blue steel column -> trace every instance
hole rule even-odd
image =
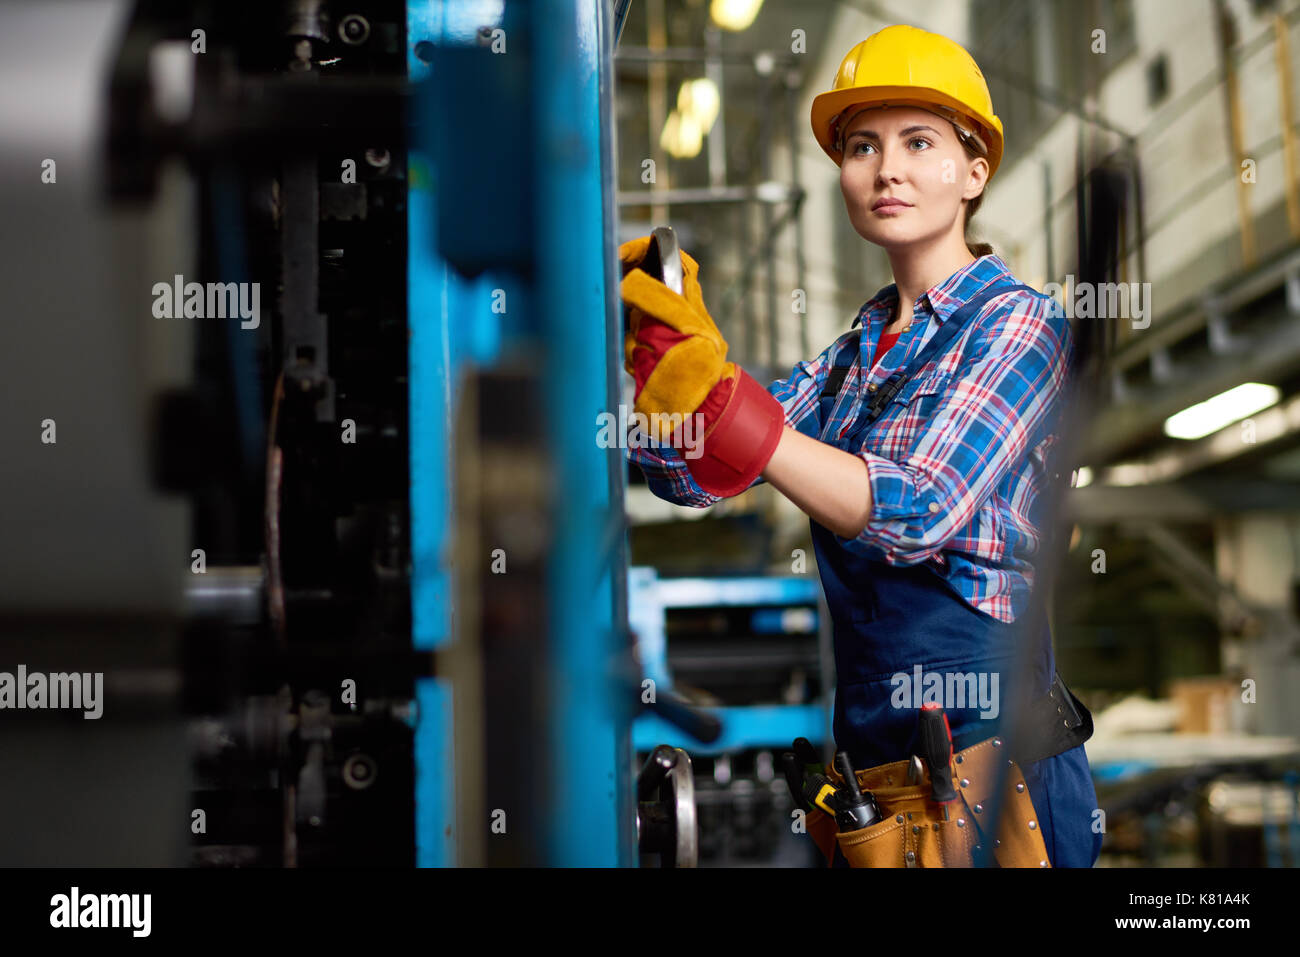
[[[595,0],[543,0],[534,7],[533,84],[536,108],[536,219],[537,305],[546,328],[547,420],[556,471],[556,534],[551,559],[549,626],[551,661],[552,736],[550,794],[553,828],[547,840],[547,863],[562,866],[612,866],[634,864],[629,725],[634,687],[624,687],[622,625],[614,626],[615,568],[622,577],[621,548],[604,549],[611,527],[610,469],[617,450],[601,449],[596,442],[597,415],[609,405],[610,308],[607,268],[612,244],[606,234],[606,211],[613,200],[602,166],[602,83],[610,83],[601,61],[612,56],[612,30],[606,3]]]
[[[412,644],[416,650],[432,652],[450,640],[450,576],[442,561],[450,524],[450,468],[446,455],[451,433],[451,351],[445,298],[450,295],[448,269],[436,256],[435,217],[429,158],[412,144],[408,159],[408,365],[412,550]],[[427,678],[416,681],[415,771],[416,865],[422,867],[452,866],[456,863],[455,818],[452,689],[446,679]],[[407,43],[408,75],[412,82],[428,78],[429,67],[414,55],[416,43],[436,38],[440,31],[438,4],[419,0],[407,4]]]

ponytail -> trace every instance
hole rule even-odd
[[[983,193],[968,201],[965,212],[964,227],[966,231],[966,245],[972,256],[977,258],[995,253],[990,243],[982,242],[972,242],[969,236],[969,225],[970,221],[982,203]]]
[[[971,255],[977,258],[995,253],[990,243],[980,242],[972,242],[969,237],[969,225],[972,218],[981,206],[984,194],[982,190],[981,194],[968,201],[965,212],[963,228],[966,236],[965,242]],[[987,158],[987,153],[982,149],[984,145],[954,123],[954,128],[958,133],[958,138],[969,156]]]

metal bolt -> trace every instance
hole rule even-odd
[[[1000,839],[995,839],[995,848],[1000,846],[1001,844]]]
[[[896,815],[896,823],[904,823],[905,817],[901,814]]]
[[[1028,824],[1029,829],[1033,830],[1036,829],[1036,822],[1031,820]]]
[[[1016,784],[1016,791],[1019,793],[1023,793],[1025,789],[1025,785],[1022,781]]]
[[[982,812],[982,804],[978,803],[973,808],[974,812],[978,814]]]
[[[916,825],[913,825],[912,830],[914,834],[918,834],[920,830],[920,827]]]
[[[993,747],[1001,747],[1002,743],[1001,739],[995,737],[992,742]]]
[[[957,818],[957,825],[960,829],[960,827],[964,827],[965,823],[964,818]]]
[[[960,786],[964,788],[969,787],[970,781],[966,778],[962,778],[960,781]]]
[[[906,854],[906,858],[909,862],[915,860],[915,852],[909,850]]]
[[[351,14],[346,16],[339,22],[338,32],[340,37],[346,44],[357,45],[364,43],[368,38],[370,33],[370,26],[365,17],[357,14]]]
[[[1045,861],[1040,861],[1040,867],[1046,867],[1048,866],[1048,862],[1044,860]]]
[[[963,763],[963,756],[959,755],[955,757],[956,763],[960,764]]]

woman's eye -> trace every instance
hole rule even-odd
[[[913,137],[909,142],[909,146],[913,146],[917,143],[922,143],[927,148],[931,145],[928,140],[922,137]]]
[[[854,153],[861,155],[860,151],[863,147],[872,148],[871,144],[861,141],[860,140],[855,148]]]

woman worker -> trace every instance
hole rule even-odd
[[[809,516],[818,566],[833,624],[837,677],[833,727],[836,744],[858,770],[909,759],[917,743],[918,700],[906,686],[917,675],[974,675],[1008,702],[1018,640],[1034,640],[1031,693],[1031,717],[1057,727],[1062,699],[1079,704],[1058,684],[1047,622],[1027,636],[1017,619],[1027,610],[1042,523],[1034,504],[1056,475],[1049,460],[1073,354],[1070,326],[1050,299],[1020,284],[989,247],[968,245],[965,229],[1001,159],[1004,138],[982,72],[964,49],[947,38],[908,26],[890,26],[855,46],[842,61],[832,90],[815,97],[811,113],[814,136],[838,167],[847,213],[858,234],[887,251],[894,280],[864,305],[850,331],[766,389],[727,358],[725,342],[703,306],[695,260],[683,254],[683,296],[641,271],[650,237],[624,243],[622,294],[630,319],[625,351],[640,413],[696,417],[705,438],[699,446],[665,427],[650,434],[664,445],[629,451],[658,497],[702,508],[766,480]],[[1047,866],[1091,867],[1101,850],[1094,789],[1082,741],[1091,728],[1070,738],[1039,728],[1038,760],[1022,764],[1012,784],[1032,797],[1032,820],[1014,822],[1041,833]],[[976,742],[1000,744],[999,703],[943,701],[956,752]],[[910,372],[904,387],[889,398],[890,376]]]

